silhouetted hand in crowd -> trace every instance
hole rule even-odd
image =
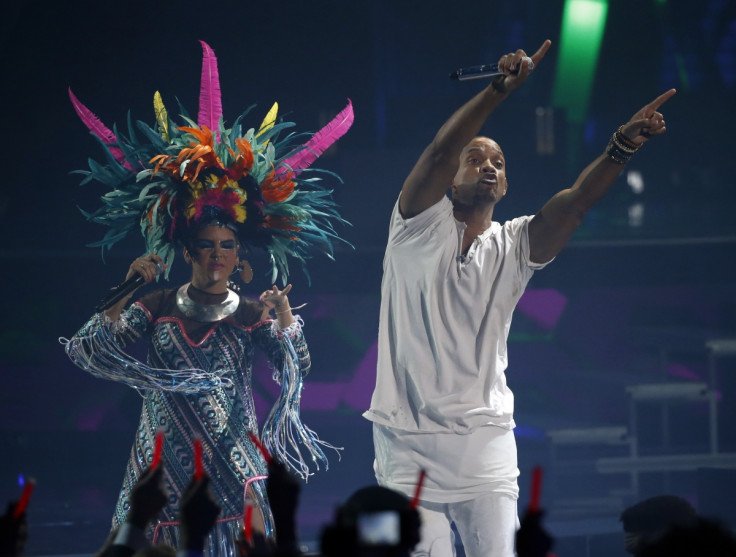
[[[733,557],[736,553],[736,536],[729,526],[718,518],[714,517],[700,517],[695,520],[693,524],[672,526],[664,531],[658,536],[645,542],[638,554],[641,557]]]
[[[137,549],[148,543],[144,536],[144,532],[149,525],[157,516],[167,501],[168,496],[163,481],[163,467],[159,466],[153,470],[149,469],[142,474],[131,492],[129,500],[130,508],[125,525],[112,531],[103,545],[94,556],[97,557],[124,557],[133,555]],[[134,527],[132,531],[127,525]],[[134,532],[136,528],[138,533]]]
[[[165,544],[158,544],[141,549],[132,556],[134,557],[177,557],[177,550],[170,546]]]
[[[94,557],[103,557],[108,555],[109,551],[115,540],[119,532],[119,528],[117,527],[111,530],[102,546],[100,547],[94,555]]]
[[[297,478],[289,472],[288,468],[282,463],[272,458],[268,465],[267,495],[274,520],[276,536],[276,543],[279,555],[288,555],[298,553],[298,544],[296,522],[296,514],[299,500],[301,485]]]
[[[238,539],[238,547],[241,557],[274,557],[277,553],[275,547],[263,534],[257,533],[253,534],[250,541],[246,540],[244,532],[243,531]]]
[[[210,488],[210,478],[204,474],[200,480],[192,479],[182,497],[180,507],[180,516],[181,538],[179,550],[203,552],[206,539],[214,525],[221,510]]]
[[[518,557],[546,557],[552,548],[553,544],[553,539],[545,530],[542,525],[543,512],[527,510],[521,521],[520,528],[517,532],[516,537],[516,549]]]
[[[262,534],[254,534],[249,542],[243,535],[240,539],[240,552],[243,557],[287,557],[300,554],[296,526],[296,512],[298,507],[301,485],[297,478],[290,473],[285,465],[275,459],[271,459],[268,465],[268,478],[266,487],[270,508],[274,519],[276,544],[271,544]]]
[[[27,538],[27,525],[26,514],[22,513],[19,517],[15,518],[14,513],[17,503],[15,501],[8,504],[5,514],[0,517],[0,557],[15,557],[22,554]]]
[[[127,519],[128,522],[144,531],[151,521],[155,518],[166,503],[168,498],[163,481],[163,468],[159,466],[155,469],[145,471],[131,492],[130,501],[130,510]]]

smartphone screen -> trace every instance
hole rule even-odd
[[[400,541],[400,517],[398,511],[384,511],[380,512],[362,513],[358,516],[357,524],[359,541],[363,545],[398,545]]]

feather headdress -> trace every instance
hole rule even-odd
[[[332,258],[333,241],[341,240],[334,229],[334,222],[344,223],[328,190],[317,176],[303,177],[313,162],[349,129],[353,121],[351,100],[338,115],[304,144],[294,146],[300,136],[291,132],[282,140],[281,133],[295,126],[290,122],[277,122],[278,105],[274,104],[258,129],[243,127],[242,121],[250,109],[236,119],[231,129],[224,126],[217,60],[211,47],[201,40],[203,55],[198,117],[196,123],[184,113],[181,117],[185,126],[174,123],[158,90],[154,96],[155,125],[151,127],[140,121],[134,123],[128,118],[128,136],[107,127],[68,90],[75,111],[105,149],[105,165],[90,159],[82,184],[96,179],[111,190],[101,198],[103,204],[94,212],[82,212],[88,219],[110,227],[102,240],[89,244],[107,250],[137,227],[141,230],[148,252],[159,254],[167,265],[167,276],[173,261],[177,244],[184,241],[193,229],[214,221],[225,223],[235,230],[241,243],[264,249],[271,257],[273,282],[279,277],[285,285],[289,272],[288,257],[299,259],[306,273],[305,263],[314,251],[320,251]]]

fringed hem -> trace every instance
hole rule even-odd
[[[240,557],[240,551],[238,547],[238,539],[242,531],[242,517],[234,517],[233,519],[225,521],[219,521],[213,528],[205,540],[204,557]],[[157,544],[164,544],[175,548],[179,548],[179,537],[180,533],[178,524],[172,525],[161,525],[156,541]]]

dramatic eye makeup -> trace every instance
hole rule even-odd
[[[214,250],[216,244],[212,241],[203,239],[199,239],[194,241],[194,248],[199,251],[206,250]],[[223,250],[233,250],[237,248],[237,244],[235,240],[227,240],[220,242],[219,247]]]
[[[210,250],[214,249],[214,242],[207,240],[197,239],[199,240],[195,240],[194,245],[195,249],[200,250]]]

